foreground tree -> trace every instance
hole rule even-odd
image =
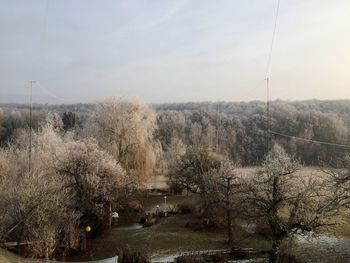
[[[115,160],[112,156],[100,149],[97,143],[94,139],[86,139],[79,141],[72,141],[66,145],[65,155],[60,157],[56,167],[56,171],[66,183],[66,190],[74,199],[74,209],[84,216],[94,215],[102,219],[102,215],[98,205],[111,205],[112,202],[117,202],[121,188],[127,183],[124,170]]]
[[[205,194],[207,191],[208,182],[207,181],[207,176],[209,172],[213,169],[218,169],[220,168],[223,157],[217,154],[212,152],[207,148],[197,146],[191,147],[191,146],[186,149],[184,154],[178,156],[177,160],[177,164],[172,166],[169,172],[169,182],[173,184],[182,189],[186,189],[187,194],[191,192]]]
[[[213,200],[213,204],[221,208],[225,211],[225,215],[227,232],[227,242],[229,245],[233,245],[233,236],[232,223],[235,216],[238,211],[239,204],[239,200],[238,196],[240,189],[240,184],[239,179],[236,171],[237,165],[227,160],[222,162],[220,168],[212,169],[208,174],[208,184],[210,188],[209,194]]]
[[[81,227],[85,216],[93,214],[101,219],[102,215],[100,205],[117,203],[120,190],[124,185],[125,172],[112,156],[101,149],[94,139],[74,140],[70,133],[63,137],[60,133],[55,116],[50,114],[38,132],[33,132],[32,159],[32,170],[28,172],[28,142],[26,134],[21,134],[15,144],[10,145],[5,149],[0,150],[0,240],[15,240],[19,244],[23,241],[29,241],[31,245],[32,256],[49,258],[60,245],[67,246],[71,230]]]
[[[187,147],[185,154],[179,157],[177,164],[169,173],[169,182],[173,188],[174,187],[182,191],[186,189],[187,196],[190,193],[199,193],[201,202],[200,213],[201,213],[204,225],[207,226],[212,222],[213,216],[213,205],[216,201],[213,197],[213,182],[209,173],[214,169],[219,169],[223,158],[222,156],[212,152],[208,148],[198,147]]]
[[[59,154],[63,152],[63,143],[60,137],[49,124],[42,127],[39,133],[34,133],[33,140],[33,150],[32,169],[30,173],[28,171],[28,149],[25,143],[26,139],[24,134],[17,138],[25,140],[19,141],[14,145],[10,145],[7,149],[2,151],[0,160],[1,172],[0,195],[1,204],[0,205],[0,239],[9,240],[15,240],[19,244],[23,241],[28,241],[32,242],[31,247],[33,256],[49,258],[57,246],[64,243],[64,241],[72,227],[77,225],[79,214],[72,210],[72,200],[70,195],[65,190],[65,182],[55,172],[51,165]]]
[[[337,159],[330,164],[325,164],[323,168],[322,167],[323,172],[330,176],[331,181],[334,185],[334,189],[336,192],[336,196],[338,196],[338,201],[341,207],[348,209],[350,208],[350,155],[348,155],[344,158]]]
[[[68,111],[70,112],[64,112],[62,116],[63,128],[66,131],[71,130],[75,128],[81,124],[80,121],[79,117],[76,113],[72,112]]]
[[[259,173],[254,174],[251,178],[245,180],[242,197],[242,202],[244,202],[242,213],[267,225],[271,233],[272,241],[272,249],[270,258],[270,262],[278,262],[280,254],[280,246],[283,240],[297,233],[315,231],[321,227],[330,224],[330,217],[337,213],[338,206],[333,192],[327,182],[326,178],[316,178],[311,175],[299,174],[295,173],[300,169],[299,163],[287,155],[282,147],[276,144],[267,156],[262,169]]]

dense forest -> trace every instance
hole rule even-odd
[[[169,152],[182,145],[205,144],[212,150],[221,154],[228,155],[231,160],[238,162],[245,166],[261,164],[267,151],[267,126],[266,103],[258,101],[251,102],[198,102],[163,104],[156,104],[152,106],[156,113],[156,128],[154,133],[155,139],[159,141],[163,152]],[[350,100],[332,101],[320,101],[316,100],[291,102],[278,100],[271,103],[271,114],[270,121],[271,139],[283,146],[288,153],[293,155],[306,165],[317,165],[323,162],[328,162],[346,153],[349,148],[322,144],[305,141],[308,140],[319,141],[336,144],[350,144]],[[34,130],[45,118],[47,112],[57,112],[62,118],[66,130],[76,125],[83,127],[88,120],[96,105],[92,104],[50,105],[38,105],[34,105],[33,122]],[[29,122],[29,114],[27,105],[7,104],[2,104],[0,114],[0,143],[4,145],[14,140],[21,129],[27,129]]]

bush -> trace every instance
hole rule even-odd
[[[142,216],[139,221],[139,224],[143,224],[142,225],[146,223],[146,219],[147,220],[145,216]]]
[[[178,206],[178,212],[181,214],[190,214],[194,213],[195,209],[194,205],[187,203],[183,203]]]

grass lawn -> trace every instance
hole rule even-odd
[[[224,249],[228,248],[226,241],[226,233],[224,229],[216,229],[199,231],[195,231],[185,227],[186,223],[192,219],[193,215],[178,215],[161,219],[160,223],[147,228],[138,227],[136,223],[114,228],[109,234],[97,238],[91,241],[91,247],[93,247],[93,259],[100,259],[114,256],[119,248],[125,247],[137,251],[143,252],[150,256],[167,255],[187,251]],[[250,235],[242,228],[237,225],[234,229],[235,239],[239,247],[251,247],[257,249],[268,249],[270,243],[259,237]],[[185,202],[190,203],[196,202],[198,196],[167,196],[167,203],[170,205],[177,205]],[[160,196],[153,196],[142,200],[143,206],[146,211],[152,210],[158,204],[164,203],[164,197]],[[139,218],[135,218],[134,222],[137,222]]]
[[[188,230],[184,225],[188,218],[185,216],[177,216],[164,219],[160,223],[151,227],[135,229],[134,227],[118,227],[112,230],[110,234],[107,236],[96,239],[93,241],[94,255],[98,258],[104,258],[107,256],[113,256],[118,248],[125,247],[146,253],[149,255],[168,254],[184,251],[215,249],[226,248],[225,239],[225,233],[218,231],[209,232],[195,231]]]

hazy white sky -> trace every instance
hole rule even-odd
[[[276,8],[277,0],[99,0],[0,0],[0,102],[28,102],[29,80],[36,80],[33,97],[35,102],[63,103],[95,101],[107,96],[138,96],[149,102],[169,102],[215,100],[237,101],[265,99],[264,79]],[[350,98],[350,0],[281,0],[279,16],[270,72],[271,94],[272,99],[337,99]]]

